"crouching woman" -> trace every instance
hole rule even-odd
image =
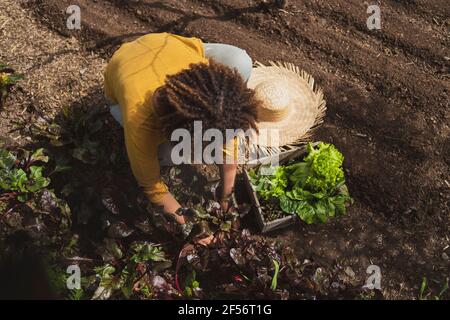
[[[144,36],[121,46],[112,57],[105,72],[105,94],[112,103],[111,112],[117,121],[123,125],[127,152],[133,174],[151,202],[163,208],[165,214],[173,218],[179,225],[187,225],[190,218],[186,213],[188,209],[182,207],[160,178],[160,161],[158,155],[158,147],[170,140],[173,131],[177,129],[187,129],[194,138],[194,122],[201,121],[203,130],[219,129],[226,138],[226,129],[245,130],[256,127],[258,102],[253,92],[245,86],[252,69],[252,61],[244,50],[229,45],[217,44],[205,44],[200,39],[184,37],[167,33],[157,33]],[[221,178],[219,193],[220,202],[223,209],[227,211],[235,180],[237,165],[235,161],[219,165]],[[204,245],[212,240],[211,236],[199,241]]]

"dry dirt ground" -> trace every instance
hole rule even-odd
[[[272,235],[288,240],[295,246],[298,256],[327,264],[344,266],[355,283],[362,286],[367,278],[366,268],[373,263],[382,269],[382,297],[390,299],[416,298],[422,278],[426,276],[435,293],[450,277],[450,209],[450,115],[449,111],[450,21],[450,3],[446,0],[405,0],[371,1],[381,7],[382,30],[369,31],[366,25],[368,2],[354,0],[292,1],[282,10],[271,6],[269,1],[213,0],[206,1],[188,0],[176,1],[122,0],[2,0],[0,7],[0,59],[9,63],[27,76],[10,103],[26,113],[32,109],[45,115],[81,99],[90,103],[103,103],[101,89],[101,71],[106,61],[120,44],[146,33],[164,31],[199,37],[206,42],[222,42],[242,47],[257,61],[281,60],[294,63],[312,74],[320,86],[324,88],[328,109],[325,123],[313,138],[333,143],[343,152],[349,188],[356,201],[345,218],[323,225],[301,226]],[[66,26],[66,7],[75,4],[81,6],[82,30],[69,31]],[[10,127],[11,119],[3,112],[1,130]]]

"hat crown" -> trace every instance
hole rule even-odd
[[[258,111],[259,121],[273,122],[283,120],[287,115],[289,110],[288,105],[289,107],[290,96],[289,92],[288,87],[283,81],[263,81],[254,88],[256,96],[262,103]]]

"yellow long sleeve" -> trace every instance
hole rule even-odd
[[[191,63],[209,63],[204,56],[203,44],[200,39],[183,37],[166,33],[146,35],[132,42],[122,45],[112,57],[105,71],[105,94],[108,98],[121,106],[124,123],[125,142],[128,156],[133,173],[137,181],[152,202],[158,202],[164,194],[168,192],[168,188],[161,179],[158,157],[158,146],[166,140],[153,106],[153,93],[164,84],[166,77],[188,68]]]

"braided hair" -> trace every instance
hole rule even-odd
[[[257,108],[260,102],[256,98],[253,90],[247,88],[246,84],[237,71],[214,61],[210,59],[209,64],[202,63],[191,64],[189,69],[184,70],[174,75],[167,77],[165,85],[158,89],[155,100],[163,129],[169,137],[175,129],[184,128],[193,134],[194,121],[202,121],[202,125],[205,130],[212,128],[219,129],[224,135],[226,129],[241,130],[253,129],[257,130],[256,124],[257,120]]]

